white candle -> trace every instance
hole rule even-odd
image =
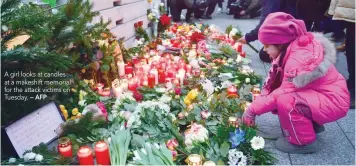
[[[118,87],[114,88],[114,93],[116,98],[117,98],[121,95],[119,94],[122,94],[123,91],[121,87]]]
[[[184,80],[186,71],[183,69],[179,69],[178,71],[178,75],[177,76],[180,80],[180,85],[183,86],[184,84]]]
[[[124,63],[120,61],[120,62],[117,63],[119,76],[122,77],[125,75],[125,64]]]
[[[159,84],[158,83],[158,70],[155,68],[151,70],[151,72],[154,76],[155,74],[155,85]]]

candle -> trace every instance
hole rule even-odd
[[[171,69],[168,69],[167,73],[167,77],[170,78],[174,78],[175,77],[175,73],[174,69],[170,68]]]
[[[125,73],[127,74],[131,74],[132,76],[133,72],[133,67],[130,65],[126,64],[125,67]]]
[[[166,78],[166,88],[169,89],[173,88],[172,79],[173,78]]]
[[[111,94],[110,89],[111,88],[105,88],[100,94],[99,92],[100,95],[106,97],[110,96],[110,92]]]
[[[165,83],[166,75],[165,71],[163,70],[165,69],[160,69],[162,70],[158,70],[159,83]]]
[[[128,90],[132,91],[136,91],[137,87],[138,87],[137,80],[133,78],[133,79],[130,80],[128,84]]]
[[[119,94],[122,94],[123,90],[122,91],[122,87],[116,87],[115,89],[114,87],[114,91],[113,89],[115,97],[117,98],[121,95]]]
[[[151,89],[152,88],[155,86],[155,75],[151,73],[149,73],[148,76],[148,85]]]
[[[95,149],[95,153],[97,164],[98,165],[110,165],[110,161],[109,148],[107,143],[103,141],[100,141],[96,143],[94,149]]]
[[[132,63],[135,65],[139,63],[140,63],[140,61],[138,57],[139,56],[135,56],[133,57],[132,58]]]
[[[240,52],[238,53],[242,52],[242,45],[243,44],[239,43],[237,45],[237,52]]]
[[[151,72],[155,77],[155,85],[156,85],[159,83],[158,80],[159,82],[158,78],[159,80],[158,75],[158,70],[154,68],[154,69],[151,70]]]
[[[189,63],[187,66],[186,64],[186,71],[187,73],[191,73],[192,71],[192,67]]]
[[[238,122],[236,117],[229,117],[228,121],[229,125],[233,125],[232,126],[238,127]]]
[[[180,86],[180,82],[178,78],[176,78],[173,80],[173,84],[177,87],[179,87]]]
[[[192,154],[190,155],[189,155],[186,161],[187,161],[188,166],[202,166],[202,157],[200,155],[196,154]]]
[[[232,86],[228,87],[227,91],[229,96],[232,95],[237,95],[237,89],[234,85],[230,85]]]
[[[67,157],[72,157],[72,146],[69,138],[67,137],[63,137],[59,139],[59,143],[57,147],[58,149],[58,151],[62,156]]]
[[[102,83],[97,83],[96,86],[96,88],[95,88],[98,92],[99,94],[102,93],[104,86],[104,84]]]
[[[77,153],[78,158],[80,166],[81,165],[94,165],[94,158],[92,152],[92,150],[88,147],[90,146],[82,146],[84,147],[80,147]]]
[[[195,68],[193,71],[193,75],[196,76],[200,76],[200,68]]]
[[[123,92],[127,91],[128,89],[128,83],[127,79],[123,79],[120,84],[121,89],[122,87]]]
[[[179,69],[178,73],[178,77],[180,80],[180,84],[183,85],[184,84],[184,80],[186,71],[183,69]]]
[[[119,76],[122,77],[125,75],[125,64],[124,63],[120,61],[120,62],[117,63]]]

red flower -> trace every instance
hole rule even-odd
[[[202,33],[194,32],[190,38],[192,42],[198,43],[200,41],[204,39],[204,35]]]
[[[135,23],[134,26],[136,30],[139,26],[138,23]]]
[[[170,24],[170,17],[165,14],[161,16],[160,19],[160,23],[164,26],[169,26]]]
[[[175,91],[176,95],[181,95],[182,93],[182,92],[181,88],[175,88]]]
[[[139,21],[138,24],[139,27],[142,27],[143,25],[143,21]]]
[[[138,92],[139,91],[134,91],[133,93],[133,97],[138,101],[142,101],[143,99],[143,95]]]

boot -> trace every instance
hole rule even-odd
[[[307,154],[314,153],[322,149],[319,141],[317,140],[314,141],[314,142],[307,145],[296,145],[289,143],[287,137],[282,137],[278,139],[275,144],[276,149],[283,152],[293,154]]]
[[[325,127],[322,125],[316,124],[318,123],[313,122],[313,126],[315,133],[320,133],[324,131],[325,131]]]

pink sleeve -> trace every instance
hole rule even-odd
[[[250,108],[251,111],[257,115],[260,115],[277,109],[277,105],[275,100],[272,95],[268,95],[266,96],[261,96],[251,103]]]

